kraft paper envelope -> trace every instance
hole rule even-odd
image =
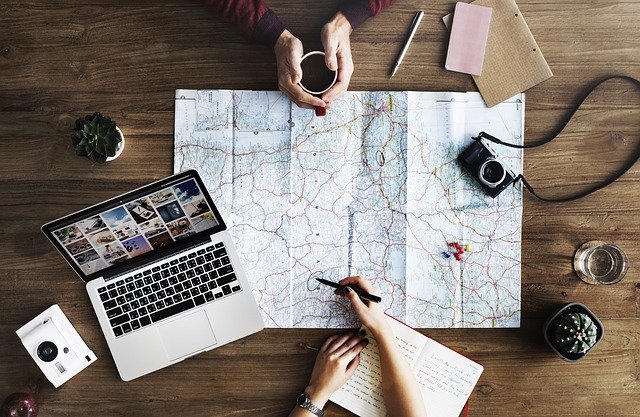
[[[475,0],[472,4],[493,8],[492,20],[485,53],[482,75],[472,77],[488,107],[492,107],[510,98],[516,94],[524,91],[548,79],[553,75],[528,26],[514,0]],[[443,20],[447,28],[451,27],[452,15],[448,14]]]

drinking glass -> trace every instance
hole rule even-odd
[[[623,250],[614,244],[601,241],[590,241],[583,244],[576,252],[574,256],[574,268],[577,275],[585,282],[592,284],[613,284],[619,282],[624,276],[628,268],[628,259]]]

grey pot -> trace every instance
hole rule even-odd
[[[543,328],[543,332],[545,340],[551,347],[555,353],[563,359],[570,362],[575,362],[581,359],[599,343],[603,336],[604,330],[602,322],[583,304],[574,302],[566,305],[554,312],[546,322]],[[572,313],[582,313],[588,316],[596,326],[595,342],[586,352],[574,353],[570,352],[563,348],[557,340],[555,333],[556,328],[563,317]]]

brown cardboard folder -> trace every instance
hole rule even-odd
[[[483,71],[481,76],[472,76],[487,106],[492,107],[501,102],[540,83],[553,75],[523,16],[514,0],[475,0],[473,4],[493,8],[493,15],[485,55]],[[444,23],[450,29],[452,13],[443,18]]]

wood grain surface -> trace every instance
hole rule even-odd
[[[299,341],[319,343],[335,330],[268,330],[125,384],[119,378],[82,284],[40,232],[42,223],[172,173],[174,88],[277,89],[273,52],[244,40],[236,30],[192,0],[143,2],[118,0],[0,0],[0,398],[16,391],[33,391],[41,402],[41,416],[285,416],[308,380],[315,354],[296,348]],[[551,205],[538,202],[525,192],[522,258],[522,325],[521,329],[421,330],[426,334],[482,363],[486,368],[470,400],[470,416],[640,416],[640,248],[640,168],[638,164],[617,183],[579,202]],[[555,76],[526,92],[526,140],[534,142],[553,130],[585,86],[595,79],[615,72],[640,78],[640,1],[521,0],[518,4]],[[351,90],[476,91],[471,77],[443,70],[448,35],[440,18],[453,10],[454,1],[398,1],[381,15],[368,21],[351,36],[355,68]],[[549,145],[525,152],[525,175],[540,194],[551,197],[576,192],[610,175],[640,144],[640,92],[624,82],[612,82],[589,99],[560,137]],[[100,360],[57,390],[53,388],[24,350],[14,331],[54,302],[59,304]],[[585,302],[602,320],[606,329],[602,342],[579,363],[569,364],[556,357],[543,341],[541,329],[545,318],[557,307],[571,301]],[[70,137],[75,119],[96,110],[113,116],[128,137],[123,157],[104,166],[74,155]],[[628,253],[630,270],[622,282],[613,286],[592,286],[582,283],[572,271],[572,254],[582,242],[593,239],[615,241]],[[318,46],[320,27],[335,12],[336,1],[317,2],[276,0],[268,2],[308,49]],[[425,18],[398,73],[392,80],[387,77],[416,9],[425,10]],[[327,416],[346,416],[350,413],[330,403]]]

